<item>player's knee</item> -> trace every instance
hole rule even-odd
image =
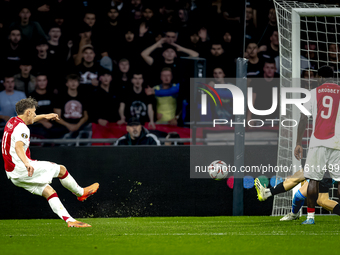
[[[43,198],[44,197],[48,200],[56,195],[53,194],[57,194],[55,190],[49,185],[47,186],[46,186],[42,193]]]
[[[60,166],[60,174],[61,176],[65,175],[65,174],[67,170],[65,166],[61,165]]]
[[[322,207],[324,207],[324,203],[323,199],[318,198],[317,200],[317,204]]]

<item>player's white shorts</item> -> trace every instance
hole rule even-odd
[[[312,180],[322,181],[325,171],[328,170],[332,178],[336,181],[340,181],[340,150],[337,150],[325,147],[314,147],[309,149],[304,169],[304,174],[305,178],[314,179]]]
[[[36,195],[40,195],[41,196],[46,186],[52,182],[52,179],[58,177],[60,170],[60,165],[46,161],[31,161],[30,163],[31,165],[34,169],[33,176],[31,177],[27,176],[19,178],[10,178],[13,183],[13,184],[19,187],[21,187],[32,193]]]

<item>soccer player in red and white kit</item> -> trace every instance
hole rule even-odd
[[[305,178],[310,179],[307,192],[307,220],[301,224],[315,224],[314,218],[316,201],[317,201],[319,190],[319,183],[323,178],[325,171],[328,170],[332,178],[338,182],[338,195],[340,198],[340,111],[339,107],[340,99],[340,86],[333,82],[333,69],[329,66],[322,66],[318,71],[318,80],[319,86],[311,91],[311,99],[303,106],[312,114],[313,120],[313,131],[310,140],[309,149],[304,168],[304,174]],[[306,115],[301,114],[298,130],[296,147],[294,153],[296,158],[301,159],[303,154],[302,143],[303,136],[308,119]]]
[[[38,105],[36,99],[30,98],[23,99],[16,103],[16,111],[18,116],[9,119],[5,127],[2,142],[2,153],[4,160],[7,177],[11,180],[14,185],[21,187],[34,194],[45,197],[53,211],[62,219],[68,223],[68,227],[92,227],[89,224],[77,221],[71,217],[62,204],[55,190],[49,185],[52,181],[52,178],[58,177],[62,185],[76,195],[79,201],[83,201],[98,190],[99,184],[97,183],[85,188],[80,187],[64,166],[45,161],[32,160],[30,156],[29,143],[30,145],[30,129],[26,126],[43,119],[52,120],[59,120],[58,115],[54,113],[48,114],[36,115],[35,111]]]

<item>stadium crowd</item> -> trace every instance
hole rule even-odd
[[[279,44],[275,11],[272,1],[256,1],[246,2],[246,51],[242,52],[239,44],[242,33],[241,18],[242,3],[218,0],[211,1],[199,0],[170,0],[158,1],[136,0],[105,0],[101,1],[87,0],[40,0],[34,1],[0,0],[0,59],[2,67],[0,71],[0,131],[9,118],[16,115],[14,106],[18,100],[30,96],[36,99],[39,105],[37,113],[56,112],[62,118],[57,123],[42,121],[30,127],[32,136],[50,138],[60,138],[66,135],[77,136],[80,130],[90,129],[89,122],[108,128],[112,122],[119,126],[127,124],[130,118],[137,117],[150,132],[165,137],[167,133],[154,131],[160,124],[183,127],[188,119],[188,103],[190,99],[188,91],[190,74],[184,72],[182,57],[197,57],[206,59],[206,77],[214,77],[217,82],[225,77],[235,77],[236,70],[235,59],[243,54],[248,60],[248,76],[264,77],[270,84],[272,78],[277,77],[277,58],[279,54]],[[262,87],[258,87],[255,93],[255,109],[268,109]],[[225,111],[232,109],[231,101]]]

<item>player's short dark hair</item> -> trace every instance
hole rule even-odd
[[[317,73],[319,77],[328,78],[333,78],[334,76],[334,72],[332,68],[329,66],[325,65],[319,68]]]
[[[36,108],[38,107],[38,103],[37,102],[34,98],[30,97],[28,98],[22,99],[16,103],[16,111],[17,115],[21,115],[25,113],[26,110],[32,108]]]
[[[80,81],[80,77],[76,74],[68,74],[66,77],[66,82],[70,80],[77,80],[79,82]]]

